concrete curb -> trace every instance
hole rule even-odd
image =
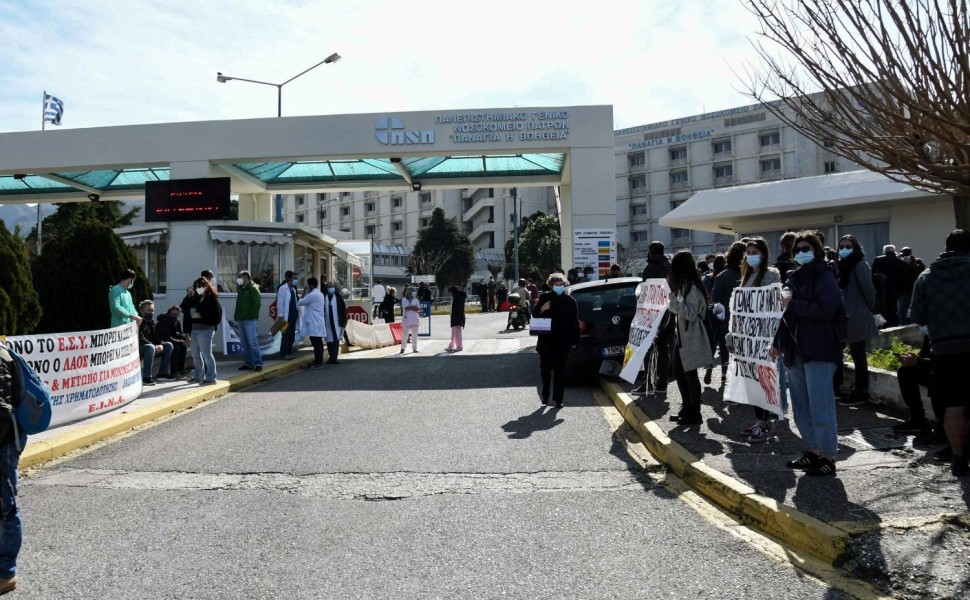
[[[785,544],[799,549],[829,564],[835,564],[845,553],[850,536],[847,532],[800,512],[785,504],[759,494],[750,486],[712,468],[679,444],[668,437],[665,432],[642,411],[618,383],[601,379],[599,384],[617,409],[641,437],[643,445],[662,463],[666,465],[692,488],[723,509],[741,522]]]
[[[190,388],[174,397],[146,406],[126,411],[124,407],[119,409],[120,413],[77,428],[46,440],[29,443],[20,457],[19,468],[23,469],[49,461],[163,417],[198,405],[204,402],[301,369],[312,363],[312,357],[305,357],[266,366],[262,372],[248,372],[220,381],[216,385]]]

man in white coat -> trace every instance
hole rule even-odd
[[[314,353],[314,361],[311,368],[319,368],[323,366],[323,340],[326,334],[324,322],[324,310],[325,300],[324,296],[318,288],[318,281],[314,276],[307,279],[308,293],[297,302],[300,307],[304,307],[303,320],[303,331],[310,340]]]
[[[345,302],[341,294],[337,293],[335,283],[328,282],[325,289],[323,309],[324,313],[325,339],[326,337],[329,364],[338,364],[339,345],[347,322],[347,312]]]
[[[382,280],[378,279],[372,289],[371,298],[372,296],[372,317],[376,319],[379,315],[379,306],[383,301],[386,295],[385,287],[382,284]]]

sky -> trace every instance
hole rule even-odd
[[[343,60],[319,67],[283,87],[283,116],[526,106],[613,105],[616,129],[751,104],[742,91],[744,67],[758,61],[749,41],[759,28],[740,0],[528,0],[483,2],[424,0],[316,0],[73,0],[0,0],[0,132],[39,130],[44,90],[66,103],[62,129],[149,123],[275,117],[277,88],[241,82],[217,83],[216,73],[278,84],[338,51]]]

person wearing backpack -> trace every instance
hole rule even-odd
[[[680,412],[670,418],[682,425],[702,424],[700,409],[701,387],[697,370],[712,365],[714,360],[710,342],[704,323],[707,314],[708,298],[692,253],[686,249],[675,254],[671,262],[671,271],[669,281],[671,293],[667,310],[674,316],[676,321],[673,370],[683,402]]]
[[[0,416],[0,480],[5,484],[0,486],[0,595],[12,591],[17,588],[16,564],[22,541],[22,528],[19,508],[17,504],[18,467],[21,452],[26,443],[26,432],[17,428],[10,413]],[[23,382],[19,367],[12,356],[3,345],[0,345],[0,403],[13,407],[19,403],[23,389]]]
[[[758,237],[750,239],[746,247],[745,259],[742,265],[742,281],[740,288],[765,287],[781,282],[781,276],[776,268],[767,266],[769,262],[769,249],[767,243],[763,238]],[[753,444],[766,442],[770,434],[768,421],[771,412],[757,406],[753,406],[753,410],[756,420],[755,424],[741,432],[747,436],[747,441]],[[783,409],[787,409],[787,392],[783,364],[779,364],[779,376]]]

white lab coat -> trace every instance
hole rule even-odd
[[[324,314],[325,297],[319,289],[313,288],[304,298],[297,300],[298,307],[303,307],[303,321],[301,332],[304,336],[311,337],[326,337],[326,332]]]
[[[291,295],[292,293],[288,284],[284,284],[278,288],[277,295],[277,318],[282,317],[284,320],[289,321],[289,308]],[[298,300],[298,302],[298,308],[300,305]]]

